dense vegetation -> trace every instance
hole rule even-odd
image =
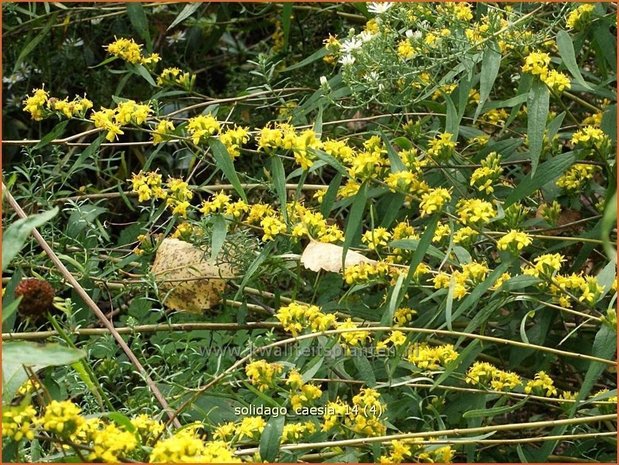
[[[109,4],[3,3],[3,461],[297,462],[614,462],[616,455],[616,5],[565,3],[265,3]]]

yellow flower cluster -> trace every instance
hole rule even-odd
[[[249,140],[249,132],[248,128],[234,126],[233,128],[227,129],[221,132],[219,136],[219,140],[223,143],[231,157],[234,158],[238,157],[240,154],[240,149],[241,145],[247,143]]]
[[[585,126],[585,127],[574,133],[571,139],[572,144],[589,148],[594,147],[599,149],[608,143],[608,137],[603,130],[593,126]]]
[[[497,242],[497,247],[499,250],[508,251],[518,254],[520,251],[532,243],[532,241],[528,234],[524,232],[515,230],[511,230],[500,238]]]
[[[71,101],[66,98],[62,100],[54,97],[49,97],[48,92],[43,89],[33,89],[32,95],[27,96],[23,102],[24,106],[23,111],[30,113],[32,119],[36,121],[40,121],[54,112],[58,112],[67,118],[78,117],[84,117],[87,110],[93,107],[93,102],[84,97],[76,97]]]
[[[265,126],[258,131],[257,143],[259,150],[270,152],[276,149],[291,150],[297,163],[305,170],[309,169],[313,164],[315,157],[313,151],[321,148],[322,144],[318,137],[318,134],[313,129],[307,129],[298,133],[292,125],[285,123],[279,123],[273,127]]]
[[[307,208],[300,203],[296,203],[293,208],[290,204],[289,207],[288,216],[291,222],[296,223],[291,230],[294,237],[305,237],[327,243],[332,243],[341,241],[344,237],[343,231],[336,224],[329,225],[323,215],[319,212],[315,212]]]
[[[453,295],[456,300],[463,298],[468,292],[470,288],[479,284],[486,279],[489,269],[486,264],[473,261],[462,266],[462,271],[455,271],[451,276],[443,271],[435,275],[433,282],[436,289],[449,288],[453,278],[454,284],[453,291]]]
[[[415,343],[409,346],[409,351],[407,356],[407,360],[422,370],[433,371],[441,368],[445,368],[447,364],[457,359],[458,354],[455,350],[453,345],[449,344],[437,346],[431,346],[426,343]]]
[[[180,179],[174,178],[169,178],[167,182],[167,186],[169,194],[167,197],[166,202],[167,206],[172,210],[172,214],[187,217],[187,210],[190,205],[190,201],[193,197],[193,193],[189,188],[188,183]]]
[[[446,161],[450,159],[453,155],[455,151],[456,144],[453,140],[453,134],[446,132],[441,134],[440,134],[434,139],[429,141],[429,147],[427,152],[430,157],[438,161]]]
[[[179,431],[169,438],[160,441],[154,446],[149,459],[149,463],[180,463],[184,462],[205,463],[239,463],[242,461],[235,456],[233,451],[227,443],[222,441],[211,441],[205,442],[191,429],[185,429]]]
[[[379,248],[387,247],[388,243],[391,239],[391,235],[386,228],[382,227],[378,227],[365,232],[362,237],[362,242],[368,246],[369,250],[375,250]]]
[[[188,91],[192,89],[196,78],[195,74],[181,71],[179,68],[174,67],[170,67],[164,69],[157,78],[157,84],[161,86],[179,86]]]
[[[550,291],[554,300],[564,307],[568,308],[572,308],[572,302],[570,296],[566,294],[566,291],[578,298],[579,301],[591,305],[595,304],[599,299],[604,289],[599,283],[595,276],[584,276],[576,274],[566,275],[556,274],[550,286]]]
[[[416,48],[414,47],[408,39],[402,39],[398,44],[397,49],[397,53],[400,58],[404,60],[409,60],[414,57],[417,52]]]
[[[459,219],[462,224],[469,226],[480,226],[485,224],[492,220],[496,216],[496,212],[492,203],[480,199],[475,198],[471,199],[462,199],[458,201],[456,207]]]
[[[315,401],[321,398],[322,394],[321,390],[317,385],[310,383],[305,383],[300,373],[294,368],[289,374],[286,383],[290,388],[290,403],[294,411],[296,411],[302,407],[310,405]]]
[[[138,194],[138,202],[148,202],[151,198],[164,199],[169,195],[162,185],[162,176],[157,172],[149,172],[145,173],[141,171],[138,173],[133,173],[131,181],[132,183],[132,192]]]
[[[127,457],[137,446],[138,442],[135,434],[124,430],[114,424],[103,425],[103,422],[99,421],[102,427],[95,432],[91,431],[91,451],[86,458],[90,461],[102,461],[108,463],[118,463],[123,457]]]
[[[540,371],[535,374],[534,380],[530,380],[526,385],[524,389],[524,393],[530,394],[532,393],[536,395],[544,396],[544,395],[549,397],[555,395],[555,397],[558,393],[553,381],[544,371]]]
[[[308,329],[314,332],[318,332],[325,331],[336,326],[336,315],[323,313],[318,306],[301,304],[296,302],[292,302],[286,306],[280,307],[275,316],[282,324],[285,330],[289,332],[294,336],[301,334],[304,330]]]
[[[571,12],[568,16],[566,20],[566,27],[569,29],[574,29],[583,27],[590,19],[595,8],[594,4],[582,4]]]
[[[414,462],[417,463],[449,463],[453,460],[454,452],[451,446],[429,447],[425,448],[420,444],[415,444],[420,438],[414,438],[409,440],[392,440],[389,444],[390,454],[379,457],[379,463],[385,464],[389,464],[393,463],[397,464],[405,462],[410,463]],[[429,438],[431,441],[435,438]]]
[[[383,175],[386,170],[390,165],[390,161],[386,155],[387,151],[380,136],[373,136],[366,140],[363,144],[365,150],[358,152],[354,158],[349,163],[350,167],[348,170],[349,177],[362,180],[375,178]]]
[[[421,198],[420,207],[420,216],[423,217],[433,214],[441,210],[445,204],[451,200],[451,196],[448,190],[444,188],[436,188],[424,193]]]
[[[397,330],[391,331],[390,335],[385,339],[376,343],[376,350],[385,350],[391,347],[398,347],[404,345],[406,341],[406,335],[402,331]]]
[[[251,384],[257,387],[260,391],[264,391],[272,387],[274,387],[277,381],[277,377],[283,372],[283,366],[278,363],[269,363],[264,360],[259,360],[254,362],[253,362],[246,365],[245,370]]]
[[[346,425],[358,434],[366,436],[380,436],[385,434],[386,430],[386,426],[380,419],[385,408],[380,399],[380,394],[376,390],[369,388],[363,388],[359,393],[353,397],[352,402],[353,407],[350,412],[346,420]]]
[[[556,184],[559,187],[570,193],[577,193],[590,181],[594,178],[594,176],[599,169],[599,167],[595,165],[585,164],[579,164],[577,163],[571,167],[562,175],[557,179]]]
[[[500,391],[510,391],[522,383],[520,376],[515,373],[499,369],[490,363],[477,361],[467,370],[465,382],[469,384],[476,384],[485,387],[489,387],[493,390]]]
[[[150,103],[144,104],[139,104],[132,100],[127,100],[119,103],[115,109],[102,108],[98,111],[91,113],[91,119],[96,127],[107,131],[106,139],[111,142],[119,135],[125,134],[121,129],[121,126],[131,124],[138,126],[142,125],[147,119],[152,112]]]
[[[132,425],[134,426],[144,445],[151,445],[155,441],[164,430],[164,426],[162,422],[154,419],[145,414],[140,414],[130,420]]]
[[[173,122],[165,119],[161,119],[157,124],[153,132],[153,144],[159,144],[166,141],[170,140],[171,136],[175,129]]]
[[[304,437],[314,433],[317,431],[317,427],[315,423],[310,421],[307,421],[303,423],[289,423],[284,426],[282,433],[282,443],[293,443],[297,442]]]
[[[420,179],[417,173],[407,170],[401,170],[403,171],[392,172],[385,178],[385,182],[392,192],[400,192],[412,195],[413,198],[417,198],[422,194],[428,191],[429,187],[426,182]]]
[[[220,441],[241,441],[245,439],[252,440],[258,440],[266,425],[266,421],[262,417],[252,416],[248,416],[237,422],[230,422],[219,425],[213,432],[213,438]]]
[[[565,257],[560,254],[544,254],[534,258],[534,266],[527,266],[523,268],[523,274],[531,276],[539,277],[544,275],[549,276],[553,275],[561,269],[561,264],[565,261]]]
[[[220,131],[221,125],[214,116],[210,115],[199,115],[188,120],[187,127],[187,131],[195,145],[199,145],[201,142],[205,142],[209,136],[211,136]]]
[[[77,430],[85,421],[81,414],[81,409],[71,401],[54,401],[46,406],[44,415],[39,422],[43,429],[49,432],[56,434],[61,437],[67,438]]]
[[[495,152],[491,152],[485,159],[480,162],[482,166],[474,170],[471,177],[470,185],[476,187],[479,191],[488,195],[493,193],[494,189],[493,185],[500,176],[502,172],[500,164],[501,157]]]
[[[549,69],[550,61],[550,57],[547,53],[541,52],[532,52],[525,58],[525,62],[522,67],[522,71],[538,76],[547,86],[556,91],[561,92],[565,90],[570,89],[571,85],[568,76],[558,71]]]
[[[395,326],[405,326],[409,324],[414,318],[417,314],[417,311],[411,308],[403,307],[397,309],[394,313],[394,322]]]
[[[25,438],[29,440],[33,440],[35,435],[36,421],[36,411],[30,404],[24,403],[24,404],[14,406],[10,405],[2,407],[2,436],[7,437],[17,442]]]
[[[145,56],[142,52],[142,45],[137,43],[132,39],[121,38],[116,40],[105,47],[108,53],[113,56],[120,58],[125,61],[134,64],[143,64],[145,65],[157,63],[161,58],[156,52]]]
[[[390,269],[389,264],[383,261],[376,261],[378,262],[368,263],[364,262],[346,267],[344,271],[344,280],[348,285],[361,284],[380,279],[386,276]]]
[[[347,349],[350,347],[360,346],[371,340],[371,335],[369,331],[358,330],[360,331],[351,331],[343,332],[339,334],[339,339]],[[350,317],[343,322],[337,324],[337,329],[345,329],[347,330],[356,329],[360,326],[357,323],[353,322]]]

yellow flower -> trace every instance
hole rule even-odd
[[[108,424],[103,429],[92,432],[92,442],[91,446],[92,450],[87,457],[89,461],[101,461],[109,463],[117,463],[137,447],[137,440],[135,434],[125,431],[114,424]]]
[[[592,180],[595,174],[599,169],[599,167],[595,165],[581,164],[575,164],[565,173],[558,178],[556,182],[556,185],[568,192],[573,193],[579,192],[590,180]]]
[[[147,56],[143,55],[141,50],[142,45],[137,43],[132,39],[121,38],[116,40],[105,47],[108,53],[123,60],[133,64],[148,64],[160,61],[159,55],[154,53]]]
[[[315,332],[325,331],[336,326],[336,315],[323,313],[318,306],[301,304],[292,302],[286,306],[280,307],[275,316],[282,324],[285,330],[289,332],[294,336],[298,335],[306,329],[310,329]]]
[[[497,248],[500,250],[508,250],[512,252],[517,253],[532,243],[531,238],[524,232],[515,230],[511,230],[500,238],[497,242]]]
[[[441,210],[444,205],[451,200],[451,196],[448,190],[444,188],[436,188],[438,189],[433,189],[426,193],[422,195],[421,199],[420,208],[421,217],[427,216],[432,214]]]
[[[209,201],[203,201],[200,211],[205,215],[208,215],[214,213],[220,213],[226,209],[230,206],[230,196],[226,194],[222,191],[220,191]]]
[[[240,423],[237,428],[238,439],[241,440],[244,438],[253,439],[259,438],[263,431],[266,425],[266,423],[264,419],[260,417],[245,417]]]
[[[274,386],[276,382],[276,378],[283,370],[283,365],[276,363],[269,363],[264,360],[260,360],[253,362],[246,365],[245,370],[251,384],[257,387],[261,391],[263,391]]]
[[[240,148],[242,144],[247,143],[249,139],[249,135],[248,128],[234,126],[234,127],[221,132],[219,136],[219,140],[225,145],[228,152],[233,159],[240,155]]]
[[[340,343],[341,342],[348,346],[358,346],[363,344],[371,339],[371,336],[369,332],[360,330],[361,331],[353,331],[343,332],[339,334]],[[337,324],[337,329],[355,329],[359,326],[349,318],[344,322]]]
[[[267,216],[260,221],[260,225],[263,230],[262,240],[265,241],[269,240],[273,240],[276,236],[286,232],[287,228],[286,224],[278,218],[273,216]]]
[[[550,63],[550,57],[547,53],[539,52],[533,52],[528,55],[525,59],[525,63],[522,67],[522,72],[527,72],[531,74],[540,76],[543,80],[547,75],[549,71],[548,66]]]
[[[450,159],[453,155],[455,151],[456,144],[453,140],[453,134],[445,132],[445,133],[440,134],[434,139],[429,142],[429,148],[427,152],[430,157],[436,160],[444,161]]]
[[[170,138],[170,135],[175,129],[173,122],[168,120],[162,119],[158,123],[153,133],[153,144],[159,144]]]
[[[469,226],[474,225],[482,225],[487,223],[496,216],[496,212],[491,202],[473,198],[475,199],[462,199],[458,202],[456,207],[460,221],[465,225]]]
[[[131,419],[131,424],[134,426],[142,441],[145,445],[149,445],[153,441],[164,431],[164,424],[161,422],[152,418],[145,414],[141,414]]]
[[[421,369],[433,371],[444,367],[449,363],[457,359],[458,355],[453,345],[449,344],[438,346],[431,346],[426,343],[414,343],[409,348],[407,360]]]
[[[362,238],[362,242],[367,245],[370,250],[376,250],[377,248],[386,247],[388,244],[388,242],[391,238],[391,234],[383,227],[376,227],[375,229],[367,231],[363,234]]]
[[[84,423],[84,418],[80,415],[81,409],[71,401],[63,401],[59,402],[54,400],[46,407],[44,415],[39,421],[43,429],[51,433],[56,434],[62,437],[68,437],[80,426]]]
[[[546,76],[542,78],[544,83],[549,87],[554,90],[560,93],[571,88],[571,85],[569,77],[563,73],[559,72],[555,70],[551,70]]]
[[[549,397],[558,395],[558,392],[553,381],[544,371],[539,371],[535,376],[534,380],[529,381],[524,388],[524,393],[529,394],[544,395]]]
[[[566,23],[566,27],[569,29],[573,29],[580,28],[586,24],[592,16],[594,9],[594,4],[582,4],[571,12],[567,18]]]
[[[36,423],[36,410],[29,404],[25,404],[15,406],[7,405],[2,407],[2,438],[7,437],[17,442],[25,438],[30,441],[34,439]]]
[[[394,322],[395,326],[405,326],[412,321],[416,314],[417,316],[417,311],[413,309],[409,308],[398,308],[394,313]]]
[[[210,115],[201,115],[188,119],[187,132],[192,138],[193,143],[197,145],[205,140],[206,137],[211,136],[220,131],[220,124],[214,116]]]
[[[315,423],[308,421],[304,423],[290,423],[285,425],[282,434],[282,442],[286,443],[297,442],[305,436],[315,433],[317,430]]]
[[[573,134],[571,141],[574,145],[578,145],[586,147],[595,147],[599,148],[604,145],[608,138],[605,133],[601,129],[591,126],[587,126]]]
[[[398,43],[397,49],[397,53],[400,58],[404,60],[408,60],[414,57],[416,53],[416,49],[412,45],[409,40],[405,39]]]
[[[24,101],[24,106],[23,110],[30,113],[32,118],[36,121],[40,121],[44,118],[44,114],[43,110],[48,98],[48,92],[43,89],[33,89],[33,95],[27,97]]]

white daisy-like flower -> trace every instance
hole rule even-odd
[[[367,82],[375,82],[379,80],[381,78],[380,77],[379,73],[375,71],[371,71],[366,74],[365,78]]]
[[[370,40],[376,35],[369,31],[362,31],[358,36],[360,40],[364,43],[368,42]]]
[[[415,39],[417,40],[421,38],[422,36],[422,32],[418,30],[417,30],[413,32],[413,31],[409,29],[405,33],[406,37],[410,39]]]
[[[390,9],[393,5],[393,2],[371,2],[368,6],[368,11],[375,14],[381,14],[385,12]]]
[[[360,39],[355,38],[351,38],[342,42],[341,49],[341,51],[345,54],[349,54],[354,51],[357,50],[362,47],[363,43]]]
[[[347,66],[352,65],[355,61],[355,57],[349,54],[342,56],[339,61],[343,66]]]
[[[69,47],[80,47],[85,44],[84,43],[83,39],[79,38],[66,38],[64,42],[63,43],[64,46]]]
[[[186,31],[184,30],[178,30],[166,38],[167,43],[170,45],[186,40]]]

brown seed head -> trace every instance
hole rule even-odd
[[[29,317],[34,317],[42,315],[51,309],[55,293],[53,288],[47,281],[34,278],[27,278],[20,281],[15,290],[15,297],[22,297],[18,310],[20,314]]]

